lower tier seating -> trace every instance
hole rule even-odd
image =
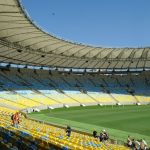
[[[64,129],[50,125],[38,122],[24,117],[24,115],[21,115],[20,119],[19,128],[16,128],[12,126],[11,119],[11,114],[15,112],[15,111],[4,107],[0,107],[0,142],[0,146],[6,149],[14,148],[18,148],[27,149],[33,147],[31,148],[38,149],[48,149],[46,150],[54,149],[52,150],[59,149],[63,149],[68,150],[66,149],[81,150],[100,150],[98,149],[105,150],[113,150],[111,149],[120,150],[125,150],[129,149],[125,147],[124,146],[111,144],[109,142],[105,143],[105,144],[90,136],[85,134],[79,133],[73,131],[71,135],[71,137],[67,137]]]

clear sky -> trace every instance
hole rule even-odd
[[[23,5],[29,14],[32,19],[41,27],[48,32],[56,36],[67,40],[90,45],[108,47],[142,47],[146,46],[150,47],[150,0],[22,0]]]

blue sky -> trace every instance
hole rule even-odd
[[[67,40],[76,42],[95,46],[112,47],[149,47],[150,45],[150,0],[22,0],[23,5],[29,14],[32,19],[41,27],[48,32],[56,36]]]

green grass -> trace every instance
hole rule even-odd
[[[38,113],[33,113],[29,114],[29,117],[47,122],[56,124],[64,126],[68,125],[68,124],[72,126],[72,128],[76,129],[90,133],[92,133],[92,132],[94,128],[100,133],[102,129],[106,129],[108,131],[111,138],[116,139],[122,141],[126,141],[128,135],[130,135],[136,139],[145,139],[148,143],[150,146],[150,106],[146,105],[144,106],[102,106],[104,107],[98,106],[78,107],[66,108],[62,108],[51,110],[44,110]]]

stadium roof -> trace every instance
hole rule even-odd
[[[53,36],[45,32],[34,23],[28,16],[21,4],[20,0],[0,0],[0,62],[5,62],[17,64],[24,64],[36,66],[64,67],[69,68],[87,68],[114,69],[137,68],[150,68],[150,47],[144,48],[114,48],[94,47],[87,45],[80,44],[67,41]]]

